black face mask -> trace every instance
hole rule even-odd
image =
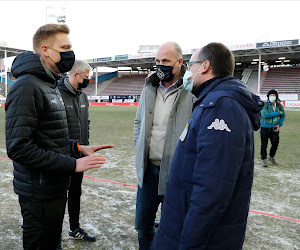
[[[82,90],[80,89],[85,88],[87,87],[89,83],[89,79],[86,79],[84,78],[82,83],[78,83],[78,90]]]
[[[173,69],[173,66],[159,65],[155,65],[157,66],[156,73],[159,79],[163,82],[169,82],[173,79],[175,75],[172,73]]]
[[[59,62],[55,63],[58,69],[61,73],[63,73],[67,72],[71,70],[75,61],[75,55],[73,51],[69,51],[65,52],[59,52],[61,57],[61,60]]]

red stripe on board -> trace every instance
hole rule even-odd
[[[123,185],[121,186],[126,186],[130,187],[137,188],[137,186],[123,183],[115,182],[116,181],[111,181],[103,179],[101,179],[93,177],[87,176],[85,176],[83,177],[87,178],[100,181],[106,182],[114,184]]]
[[[276,218],[287,220],[295,222],[300,223],[300,220],[291,218],[283,217],[284,216],[279,216],[263,212],[256,211],[252,210],[249,210],[249,212],[263,215]]]
[[[250,213],[254,213],[263,215],[276,218],[292,221],[298,223],[300,223],[300,220],[291,218],[283,217],[284,216],[279,216],[263,212],[256,211],[252,210],[249,210]],[[136,188],[138,187],[133,185],[121,183],[113,181],[110,181],[102,179],[101,179],[87,176],[83,176],[90,179],[97,180],[110,183],[115,184]]]
[[[9,161],[13,161],[11,159],[7,158],[0,157],[0,159],[6,160]]]
[[[275,218],[282,219],[298,223],[300,223],[300,220],[286,217],[275,215],[263,212],[261,212],[253,210],[249,210],[250,213],[253,213],[267,216]],[[137,186],[129,184],[122,183],[98,178],[87,176],[84,175],[85,178],[91,179],[104,182],[120,185],[128,187],[132,187],[137,189]],[[12,161],[11,159],[0,157],[0,159],[6,160],[8,161]]]

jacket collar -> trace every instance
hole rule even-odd
[[[63,82],[66,87],[71,93],[75,95],[79,95],[81,92],[81,91],[74,88],[69,81],[69,78],[64,78],[64,81]]]

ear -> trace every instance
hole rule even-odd
[[[183,61],[183,58],[181,58],[178,60],[180,65],[182,65]]]
[[[44,55],[45,57],[49,57],[48,47],[45,45],[43,45],[40,47],[41,55]]]
[[[205,73],[209,70],[212,69],[211,66],[211,65],[210,61],[206,60],[204,63],[202,70],[203,73]]]

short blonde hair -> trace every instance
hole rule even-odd
[[[64,24],[47,24],[42,26],[36,31],[36,32],[33,37],[33,49],[35,54],[40,56],[40,48],[42,44],[46,41],[51,45],[54,43],[54,39],[56,34],[58,33],[62,33],[69,34],[70,32],[70,30],[68,26]]]

